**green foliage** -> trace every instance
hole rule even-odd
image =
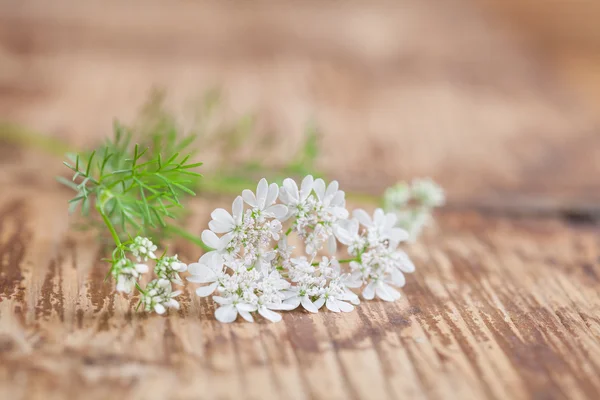
[[[84,216],[91,216],[90,210],[95,210],[100,214],[116,242],[136,235],[153,236],[169,227],[169,220],[176,218],[177,210],[183,208],[181,200],[185,195],[194,195],[193,189],[201,175],[193,170],[202,164],[191,161],[191,155],[187,149],[193,141],[193,137],[179,137],[172,124],[151,130],[152,134],[135,135],[131,129],[115,122],[114,127],[114,137],[106,141],[104,145],[88,154],[70,154],[65,164],[74,174],[71,180],[58,177],[59,181],[72,188],[77,194],[70,201],[70,211],[74,213],[78,207]],[[137,141],[143,144],[133,143]]]

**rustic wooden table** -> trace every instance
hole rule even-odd
[[[351,314],[288,312],[280,324],[220,324],[213,319],[214,305],[185,288],[181,310],[164,317],[131,312],[131,303],[104,280],[103,250],[93,237],[70,230],[65,206],[70,194],[54,183],[53,176],[61,172],[58,158],[8,142],[0,143],[0,399],[127,398],[138,399],[423,399],[596,399],[600,397],[600,233],[597,218],[600,199],[600,139],[597,122],[554,82],[551,71],[462,0],[449,5],[359,6],[306,5],[241,7],[184,3],[168,8],[152,1],[142,8],[120,3],[0,4],[0,117],[60,137],[77,146],[95,143],[107,133],[112,115],[131,118],[152,83],[163,85],[173,94],[175,108],[213,81],[223,82],[237,111],[257,108],[267,129],[288,133],[281,142],[282,153],[296,145],[301,124],[313,113],[323,127],[321,166],[350,190],[376,193],[399,178],[430,174],[447,187],[450,204],[438,214],[438,225],[407,249],[417,265],[397,303],[367,302]],[[186,227],[199,233],[206,226],[208,213],[221,199],[201,195],[189,205],[193,211]],[[200,250],[186,243],[174,243],[175,249],[186,262],[197,258]]]

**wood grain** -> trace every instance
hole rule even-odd
[[[584,111],[549,68],[523,42],[464,0],[352,4],[304,2],[258,3],[252,6],[235,3],[145,2],[143,7],[131,2],[0,2],[0,117],[80,145],[92,144],[108,133],[112,116],[131,119],[153,84],[166,87],[176,111],[214,82],[222,84],[231,102],[229,116],[257,110],[261,130],[278,132],[279,153],[264,155],[273,161],[295,148],[304,122],[313,115],[323,129],[321,166],[347,188],[376,193],[397,179],[423,175],[435,176],[448,191],[452,206],[438,215],[439,224],[408,250],[417,265],[397,303],[365,302],[352,314],[288,312],[280,324],[220,324],[214,320],[214,305],[185,288],[181,310],[164,317],[131,312],[135,300],[120,296],[106,278],[105,251],[92,235],[70,230],[66,204],[70,194],[57,186],[52,177],[62,171],[59,159],[0,142],[0,399],[365,399],[599,399],[600,391],[600,228],[585,212],[598,211],[600,159],[598,120]],[[187,227],[197,233],[206,227],[208,212],[225,200],[205,197],[192,201]],[[569,47],[583,36],[590,38],[581,49],[594,45],[592,16],[586,14],[587,22],[571,32]],[[171,245],[184,261],[195,261],[201,251],[185,242]],[[579,77],[590,93],[595,88]]]
[[[220,324],[213,318],[214,304],[193,294],[193,287],[186,287],[181,310],[166,317],[131,312],[132,300],[115,293],[112,283],[104,281],[107,266],[99,259],[105,254],[92,237],[68,231],[68,221],[63,210],[68,194],[55,187],[39,197],[33,188],[24,187],[1,197],[0,215],[0,398],[54,398],[251,399],[292,398],[296,399],[497,398],[596,399],[600,391],[597,375],[600,371],[600,230],[597,226],[573,225],[558,220],[528,218],[510,219],[465,212],[443,212],[438,229],[430,230],[424,239],[408,249],[419,269],[407,279],[402,298],[398,303],[366,302],[351,314],[288,312],[281,324]],[[194,217],[189,228],[200,232],[214,200],[198,200],[193,202]],[[177,243],[174,248],[187,262],[196,259],[200,249]]]

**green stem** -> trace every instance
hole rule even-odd
[[[115,243],[116,247],[120,248],[122,245],[121,241],[117,232],[112,223],[108,217],[104,212],[101,206],[102,205],[96,204],[96,208],[98,212],[101,216],[107,228],[108,228]]]
[[[205,251],[209,251],[214,250],[208,246],[203,242],[201,238],[191,233],[180,227],[172,225],[167,225],[166,230],[171,232],[201,247]]]

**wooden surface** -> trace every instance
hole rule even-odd
[[[62,171],[58,158],[0,142],[0,399],[419,399],[599,399],[600,395],[600,230],[596,216],[600,202],[600,139],[593,87],[594,63],[549,62],[531,43],[556,43],[561,36],[544,35],[547,41],[517,34],[474,6],[494,0],[402,2],[396,6],[302,2],[249,5],[185,2],[169,7],[150,1],[142,8],[123,2],[0,2],[0,117],[80,145],[93,144],[108,132],[113,115],[130,120],[153,84],[166,87],[176,110],[209,85],[222,82],[231,102],[231,115],[258,110],[262,130],[277,132],[282,154],[296,146],[303,123],[313,114],[323,128],[321,167],[351,189],[376,193],[397,179],[421,175],[433,175],[447,188],[452,206],[438,214],[438,226],[408,250],[417,265],[397,303],[365,302],[352,314],[289,312],[281,324],[217,324],[213,305],[186,287],[181,310],[164,317],[131,312],[132,301],[116,293],[105,277],[104,251],[92,237],[70,230],[65,206],[70,194],[56,185],[52,177]],[[193,201],[187,227],[198,233],[206,227],[209,210],[227,200],[203,197]],[[200,250],[183,242],[172,246],[188,263],[198,258]],[[526,16],[528,0],[511,9],[502,2],[506,15]],[[595,59],[593,34],[578,51]],[[591,24],[583,24],[574,32],[581,36]]]

